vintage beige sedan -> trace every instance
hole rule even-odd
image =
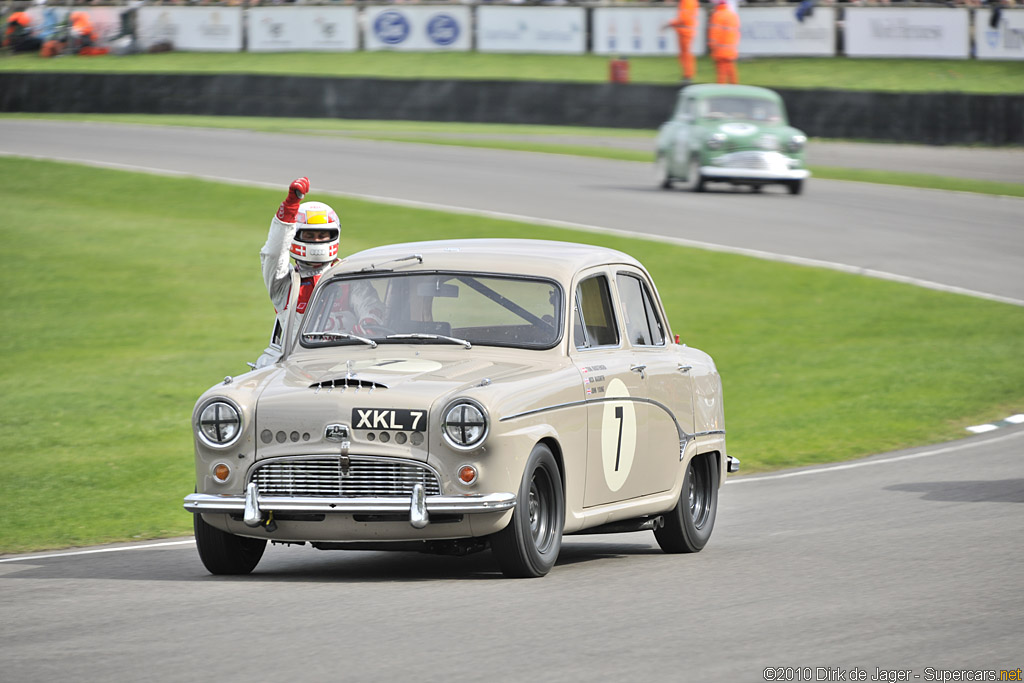
[[[345,259],[321,277],[303,317],[278,334],[281,358],[273,364],[221,382],[199,397],[194,412],[196,492],[185,497],[184,508],[193,513],[197,546],[204,565],[214,574],[246,574],[256,567],[268,542],[308,543],[319,549],[389,549],[462,554],[490,548],[506,577],[544,576],[556,563],[563,535],[651,530],[666,553],[697,552],[708,542],[715,520],[719,487],[740,462],[726,453],[721,381],[710,356],[675,340],[653,281],[639,261],[618,251],[586,245],[529,240],[483,239],[400,244],[367,250]],[[351,330],[345,308],[354,294],[379,297],[386,319]]]

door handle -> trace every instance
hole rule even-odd
[[[690,365],[686,365],[680,364],[676,367],[680,372],[685,373],[689,372],[692,368],[694,366]]]
[[[639,373],[642,379],[645,379],[645,371],[648,365],[644,364],[639,364],[637,365],[631,365],[629,370]]]

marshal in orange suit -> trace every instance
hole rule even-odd
[[[677,34],[679,50],[679,60],[683,83],[691,83],[696,75],[696,60],[691,50],[691,43],[698,30],[699,17],[698,8],[698,0],[679,0],[677,16],[663,27],[663,29],[674,28]]]
[[[740,21],[737,13],[731,8],[726,0],[715,0],[715,8],[709,19],[708,40],[708,48],[716,67],[718,83],[738,84],[738,76],[736,64],[738,57],[738,48],[740,37]]]

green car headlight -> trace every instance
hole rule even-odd
[[[807,140],[806,136],[797,134],[791,137],[787,143],[786,147],[789,152],[800,152],[804,147]]]
[[[706,144],[709,149],[716,150],[722,147],[728,139],[726,134],[720,132],[716,132],[709,136]]]

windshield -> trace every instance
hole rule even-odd
[[[381,343],[455,344],[470,348],[474,345],[550,348],[561,338],[562,298],[561,288],[554,281],[507,276],[461,272],[456,273],[404,274],[391,273],[369,277],[333,279],[318,290],[302,324],[300,342],[305,347]]]
[[[779,123],[782,119],[778,105],[773,101],[755,98],[739,97],[714,97],[698,102],[698,113],[700,117],[734,120],[742,120],[772,123]]]

